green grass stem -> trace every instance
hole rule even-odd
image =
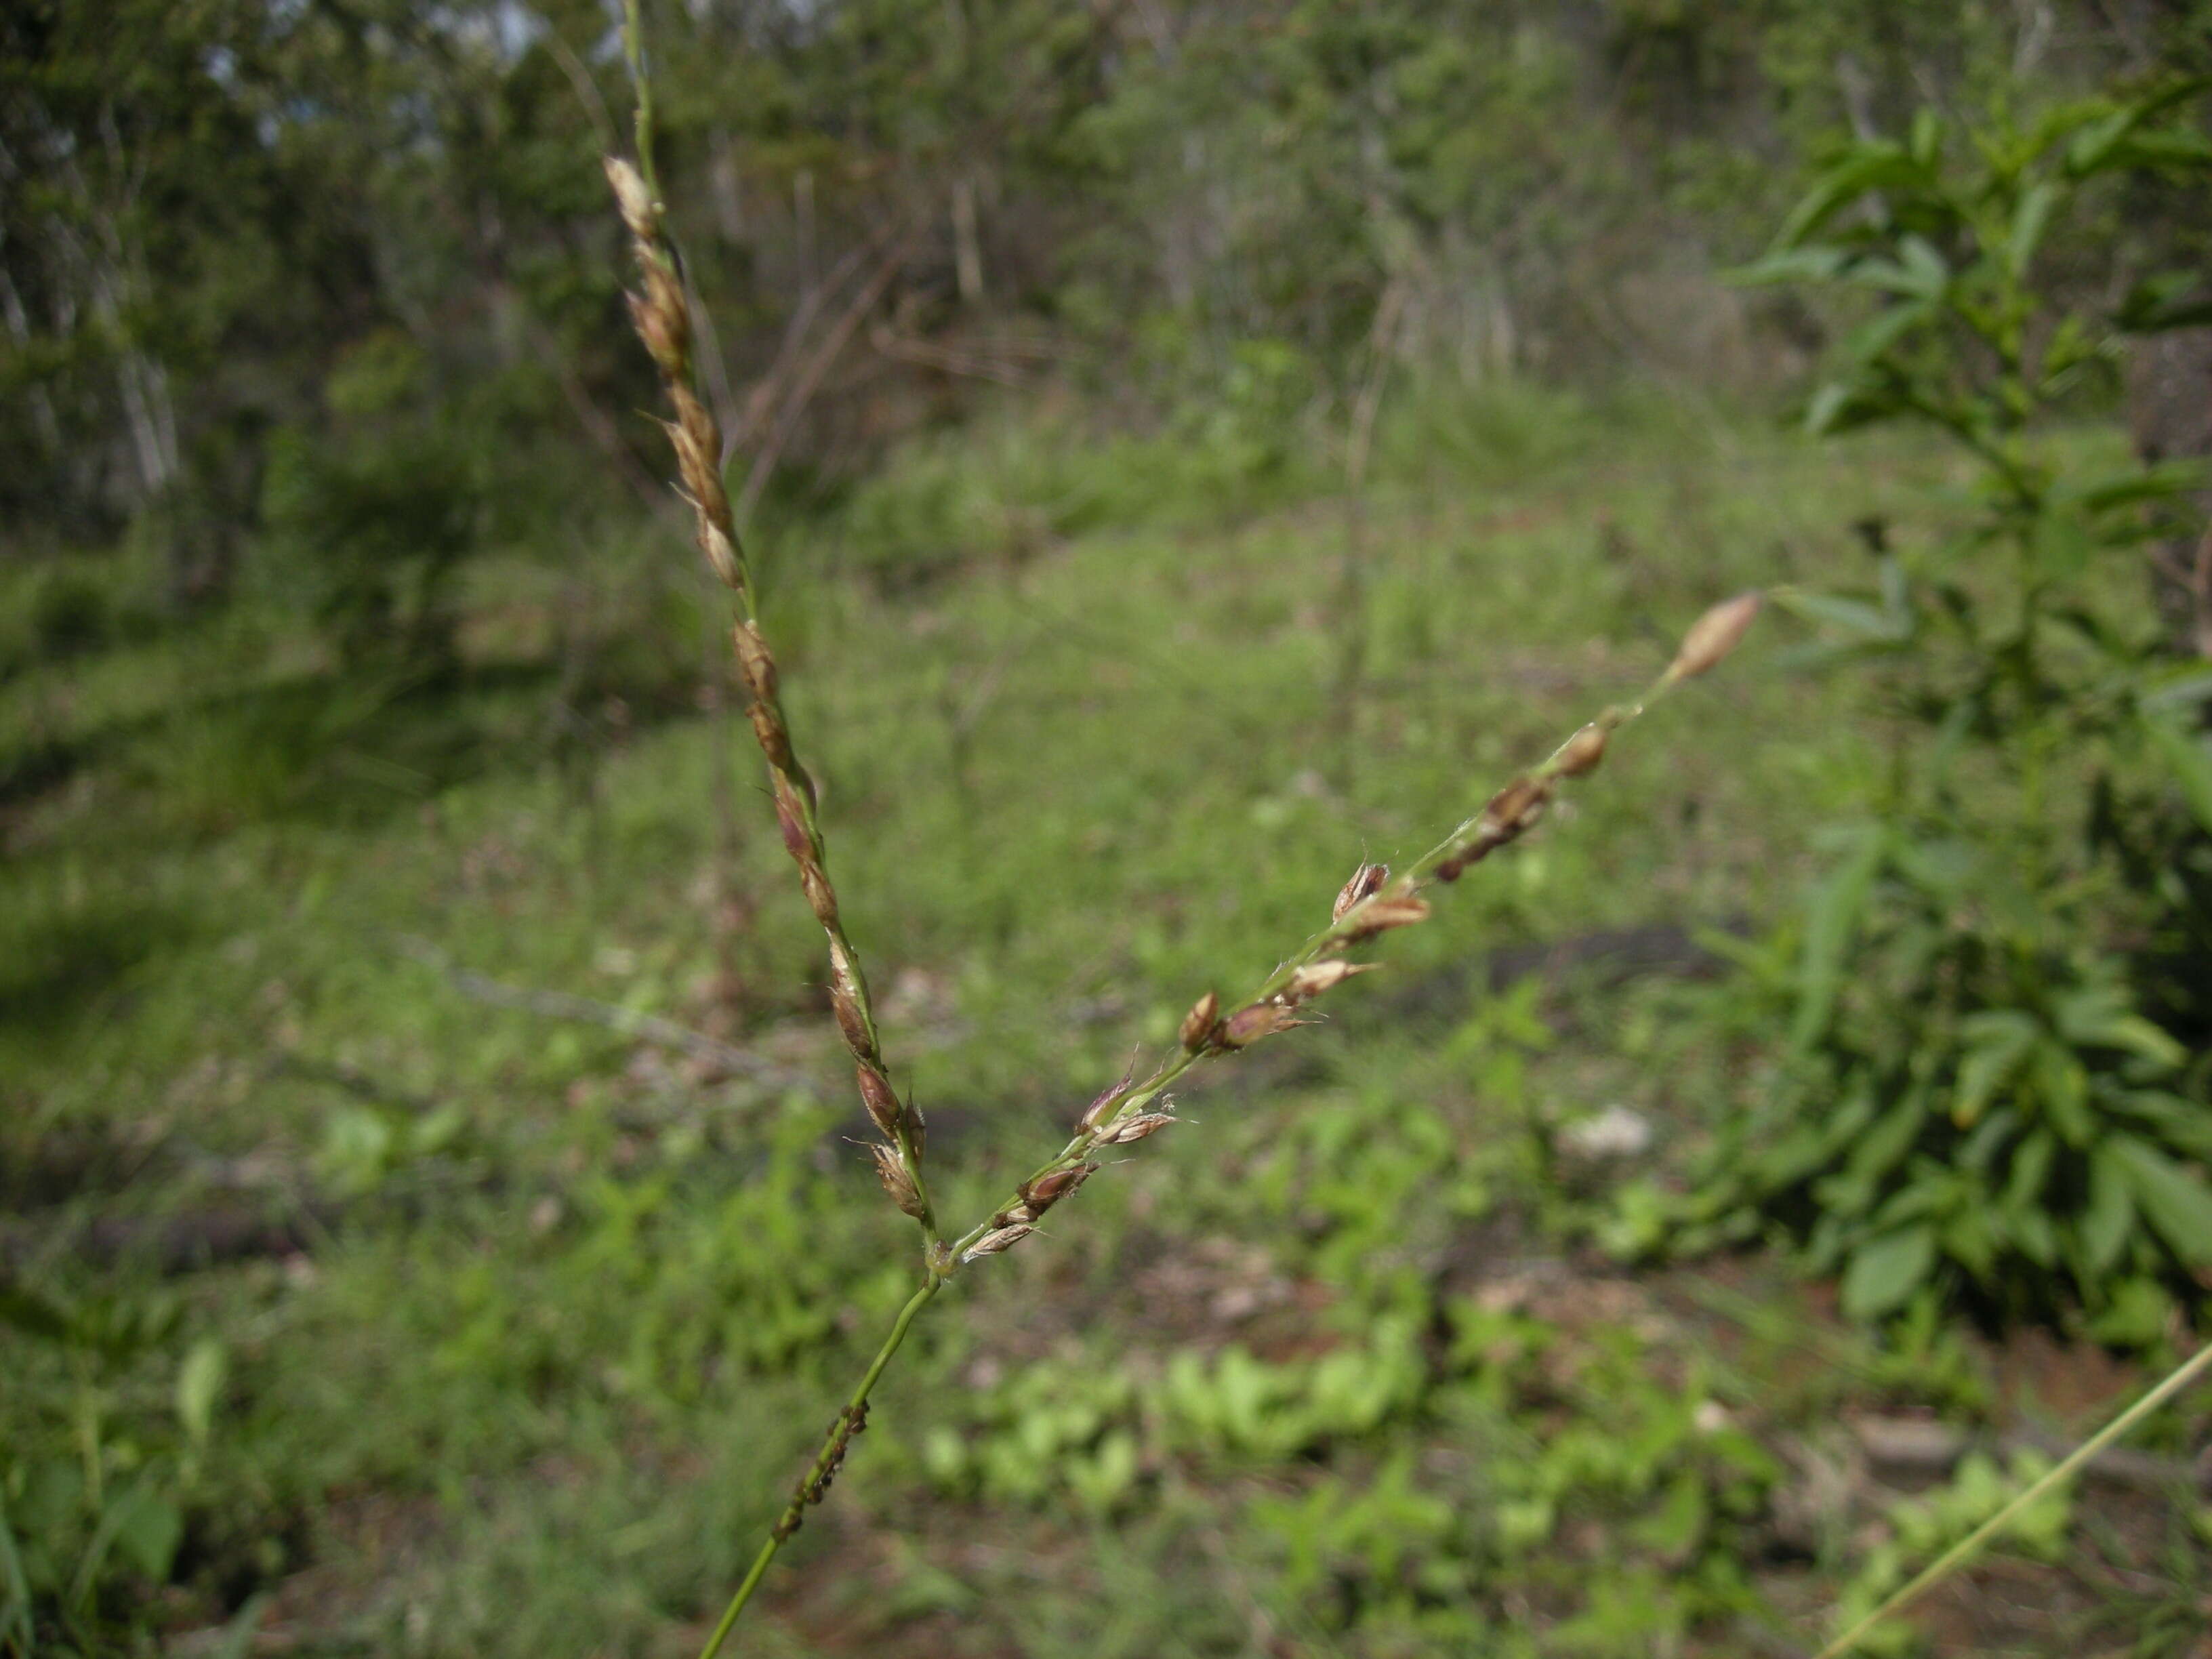
[[[2160,1407],[2212,1368],[2212,1343],[2207,1344],[2142,1397],[2051,1469],[2028,1486],[1995,1514],[1941,1556],[1917,1577],[1819,1652],[1814,1659],[1837,1659],[1853,1650],[1875,1626],[1949,1575],[2033,1504],[2067,1480]]]
[[[845,1427],[850,1415],[865,1408],[871,1392],[901,1346],[913,1322],[945,1281],[933,1273],[901,1309],[885,1340],[830,1433],[809,1472],[760,1549],[702,1651],[701,1659],[714,1659],[785,1540],[795,1530],[806,1503],[805,1494],[828,1474],[843,1442],[850,1437]]]

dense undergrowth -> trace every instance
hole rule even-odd
[[[811,959],[698,588],[668,535],[615,523],[477,560],[454,578],[451,654],[434,669],[363,664],[256,593],[185,631],[139,624],[149,573],[119,560],[11,574],[0,653],[0,1071],[10,1295],[0,1422],[0,1649],[386,1653],[677,1652],[697,1635],[845,1379],[905,1291],[903,1228],[871,1194]],[[1820,832],[1881,786],[1909,718],[1855,678],[1795,672],[1782,635],[1639,726],[1544,835],[1490,864],[1320,1031],[1189,1092],[1183,1125],[1097,1178],[1043,1238],[969,1276],[889,1385],[839,1492],[749,1638],[757,1653],[1709,1654],[1802,1651],[1836,1606],[1865,1606],[2130,1383],[2126,1363],[2031,1327],[1997,1345],[1961,1335],[1924,1299],[1878,1333],[1845,1324],[1787,1249],[1629,1269],[1607,1248],[1650,1242],[1622,1191],[1678,1186],[1763,1089],[1761,1036],[1723,961],[1780,924],[1827,865]],[[1018,419],[915,449],[846,501],[771,538],[765,598],[901,1083],[925,1103],[951,1207],[978,1211],[1140,1043],[1166,1040],[1195,990],[1265,969],[1359,860],[1416,848],[1577,719],[1648,679],[1685,618],[1724,592],[1858,570],[1869,516],[1910,556],[1970,519],[1964,465],[1883,435],[1822,449],[1653,393],[1595,408],[1532,392],[1393,404],[1355,537],[1333,458],[1259,360],[1218,406],[1150,437],[1095,441],[1077,416]],[[2191,1653],[2203,1638],[2212,1517],[2185,1469],[2205,1433],[2202,1401],[2166,1419],[2132,1486],[2093,1485],[1929,1614],[1940,1650]],[[708,1036],[690,1048],[615,1029],[643,1014]],[[2059,456],[2109,452],[2088,429],[2048,435]]]

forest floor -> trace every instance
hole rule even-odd
[[[0,1407],[0,1545],[53,1596],[56,1644],[196,1654],[683,1655],[695,1647],[915,1275],[915,1239],[865,1170],[818,958],[681,535],[632,525],[571,555],[488,555],[471,568],[456,671],[341,674],[310,632],[253,595],[204,623],[34,639],[28,588],[12,596],[0,704],[0,1244],[11,1283]],[[1470,873],[1306,1029],[1200,1075],[1172,1130],[1129,1149],[1017,1249],[966,1271],[917,1328],[834,1495],[785,1553],[736,1650],[754,1655],[1806,1655],[2137,1392],[2154,1372],[2048,1331],[1852,1326],[1781,1251],[1666,1261],[1639,1220],[1758,1085],[1757,1042],[1728,1012],[1731,941],[1774,928],[1894,741],[1864,678],[1801,672],[1777,623],[1720,672],[1658,707],[1525,842]],[[1324,491],[1099,508],[1078,525],[1007,511],[981,556],[861,556],[817,531],[768,556],[768,622],[896,1078],[928,1111],[939,1207],[966,1226],[1210,986],[1233,995],[1310,933],[1356,863],[1414,854],[1590,714],[1644,686],[1703,606],[1743,586],[1856,578],[1865,520],[1933,536],[1959,478],[1899,443],[1813,447],[1727,422],[1603,423],[1552,446],[1380,482],[1357,510]],[[2203,1658],[2212,1645],[2212,1499],[2186,1455],[2212,1410],[2203,1391],[1875,1643],[1874,1651]]]

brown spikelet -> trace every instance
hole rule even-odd
[[[679,382],[667,388],[678,424],[684,434],[687,442],[698,456],[698,471],[702,477],[720,477],[720,432],[714,416],[687,382]],[[671,282],[667,290],[671,304],[681,311],[684,307],[682,291]]]
[[[766,643],[757,629],[749,622],[739,620],[732,629],[732,641],[742,678],[752,697],[762,702],[774,701],[778,690],[776,665]]]
[[[1514,780],[1494,795],[1485,808],[1482,816],[1485,824],[1507,838],[1512,837],[1534,823],[1552,793],[1548,780],[1525,775]]]
[[[1738,645],[1761,609],[1764,596],[1755,591],[1744,592],[1710,608],[1689,629],[1674,659],[1663,678],[1668,684],[1702,675],[1724,659]]]
[[[1195,1003],[1182,1022],[1178,1033],[1181,1044],[1188,1051],[1196,1052],[1213,1040],[1218,1019],[1219,1002],[1216,993],[1210,989]]]
[[[803,894],[817,921],[826,927],[836,926],[839,913],[835,892],[820,865],[810,858],[801,860],[799,874]]]
[[[771,703],[756,701],[748,706],[747,715],[759,744],[770,763],[780,775],[787,775],[793,769],[793,757],[788,735]]]
[[[1552,763],[1560,776],[1582,777],[1595,770],[1603,758],[1609,738],[1609,729],[1602,723],[1593,722],[1583,726],[1561,747]]]
[[[1304,1023],[1295,1018],[1285,1005],[1273,1001],[1254,1003],[1237,1012],[1223,1023],[1216,1040],[1223,1048],[1239,1049],[1266,1036]]]
[[[812,857],[812,841],[806,824],[803,810],[793,790],[782,778],[777,778],[775,789],[775,807],[781,836],[787,852],[793,859],[805,862]]]
[[[665,372],[683,363],[686,339],[673,320],[643,296],[633,294],[627,299],[634,327],[657,366]]]
[[[688,346],[688,304],[683,288],[670,263],[660,258],[645,259],[640,264],[646,304],[659,313]]]
[[[1282,994],[1285,1002],[1294,1005],[1323,994],[1352,975],[1370,970],[1380,964],[1356,964],[1336,958],[1306,964],[1296,969]]]
[[[890,1082],[875,1066],[864,1061],[856,1066],[857,1080],[863,1103],[877,1128],[887,1138],[896,1138],[905,1111]]]
[[[1363,862],[1340,891],[1333,906],[1332,922],[1341,921],[1347,912],[1377,891],[1389,875],[1387,864]]]
[[[1133,1064],[1117,1082],[1109,1086],[1094,1097],[1079,1116],[1075,1127],[1079,1134],[1093,1129],[1126,1091],[1133,1075]]]
[[[1423,921],[1431,914],[1430,904],[1417,895],[1409,893],[1385,897],[1378,896],[1367,905],[1341,935],[1349,942],[1370,938],[1383,932]]]
[[[606,157],[603,163],[625,224],[635,238],[649,240],[657,234],[658,212],[650,192],[635,165],[622,157]]]
[[[830,992],[833,1015],[849,1048],[857,1055],[867,1056],[872,1047],[867,1025],[850,985],[832,982]]]
[[[1103,1146],[1131,1144],[1156,1133],[1178,1120],[1163,1111],[1138,1114],[1113,1124],[1099,1136],[1097,1144]]]
[[[722,527],[711,522],[703,522],[701,526],[699,535],[700,545],[716,576],[726,586],[736,589],[743,586],[743,572],[734,541]]]
[[[1003,1252],[1028,1236],[1035,1229],[1028,1222],[1016,1222],[1011,1224],[997,1227],[988,1232],[961,1255],[963,1263],[971,1262],[980,1258]]]
[[[917,1188],[895,1148],[879,1144],[871,1144],[867,1149],[874,1162],[880,1183],[899,1209],[910,1217],[920,1219],[924,1212]]]
[[[1033,1218],[1078,1188],[1100,1166],[1086,1163],[1062,1167],[1023,1184],[1018,1189],[1023,1203]]]

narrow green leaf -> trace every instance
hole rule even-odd
[[[1911,130],[1908,149],[1913,161],[1923,169],[1931,169],[1940,156],[1944,128],[1941,115],[1932,106],[1923,105],[1915,112]]]
[[[2015,207],[2005,250],[2008,266],[2015,279],[2025,276],[2044,234],[2057,197],[2057,186],[2046,180],[2036,184],[2022,193]]]
[[[184,1516],[176,1502],[143,1485],[120,1499],[121,1518],[115,1530],[115,1541],[124,1556],[148,1578],[157,1583],[167,1582],[183,1534]]]
[[[2201,93],[2212,84],[2212,77],[2195,76],[2176,82],[2112,113],[2078,135],[2069,150],[2064,167],[2069,174],[2079,178],[2122,163],[2121,146],[2145,121]]]
[[[2154,753],[2164,761],[2192,815],[2205,830],[2212,831],[2212,750],[2203,738],[2166,717],[2145,713],[2139,724]]]
[[[0,1583],[6,1590],[5,1602],[0,1604],[0,1645],[14,1640],[21,1654],[27,1656],[32,1650],[33,1634],[29,1586],[12,1527],[6,1511],[4,1483],[0,1483]]]
[[[1799,998],[1791,1030],[1792,1045],[1801,1049],[1808,1048],[1826,1030],[1842,982],[1844,969],[1887,848],[1887,837],[1876,830],[1863,830],[1861,843],[1818,889],[1809,905],[1798,988]]]
[[[2157,672],[2150,686],[2139,694],[2138,703],[2144,712],[2159,714],[2194,710],[2212,701],[2212,666],[2193,665]]]
[[[2134,284],[2111,318],[2114,325],[2124,332],[2146,334],[2199,325],[2212,321],[2212,293],[2203,289],[2202,275],[2193,269],[2154,273]]]
[[[1972,1127],[1996,1092],[2017,1070],[2035,1041],[2038,1029],[2032,1020],[2012,1011],[2001,1011],[1982,1017],[1970,1036],[1970,1045],[1959,1066],[1951,1114],[1954,1123],[1961,1129]]]
[[[1821,283],[1832,280],[1848,265],[1851,256],[1846,249],[1825,243],[1778,249],[1743,266],[1735,267],[1723,273],[1723,280],[1734,287],[1767,286],[1795,283]]]
[[[2015,1152],[2002,1201],[2008,1209],[2039,1209],[2043,1192],[2057,1147],[2055,1139],[2046,1131],[2038,1131],[2024,1140]]]
[[[1854,1318],[1875,1319],[1899,1307],[1928,1277],[1936,1258],[1936,1237],[1933,1229],[1922,1224],[1888,1233],[1859,1248],[1853,1253],[1842,1285],[1842,1306]]]
[[[76,1335],[74,1317],[59,1303],[23,1285],[0,1281],[0,1323],[14,1328],[25,1335],[52,1342],[67,1343]]]
[[[2131,468],[2114,477],[2097,480],[2081,488],[2075,497],[2091,512],[2101,513],[2148,502],[2171,501],[2191,495],[2212,483],[2212,468],[2202,459],[2189,458]]]
[[[1828,169],[1792,210],[1776,240],[1778,247],[1788,248],[1802,243],[1838,212],[1872,191],[1912,182],[1923,172],[1910,154],[1891,142],[1874,141],[1854,146],[1838,164]]]
[[[1901,643],[1911,635],[1911,619],[1866,601],[1795,588],[1775,592],[1776,604],[1805,618],[1869,641]]]
[[[222,1344],[212,1338],[204,1338],[192,1346],[179,1367],[175,1390],[176,1413],[194,1448],[204,1448],[207,1443],[215,1406],[225,1376],[226,1357]]]
[[[2135,1217],[2127,1170],[2105,1146],[2091,1149],[2088,1203],[2080,1219],[2079,1229],[2091,1274],[2099,1277],[2107,1274],[2118,1262]]]
[[[2179,1257],[2195,1267],[2212,1266],[2212,1191],[2184,1168],[2142,1140],[2130,1136],[2112,1137],[2106,1144],[2125,1171],[2134,1200],[2148,1222]]]

